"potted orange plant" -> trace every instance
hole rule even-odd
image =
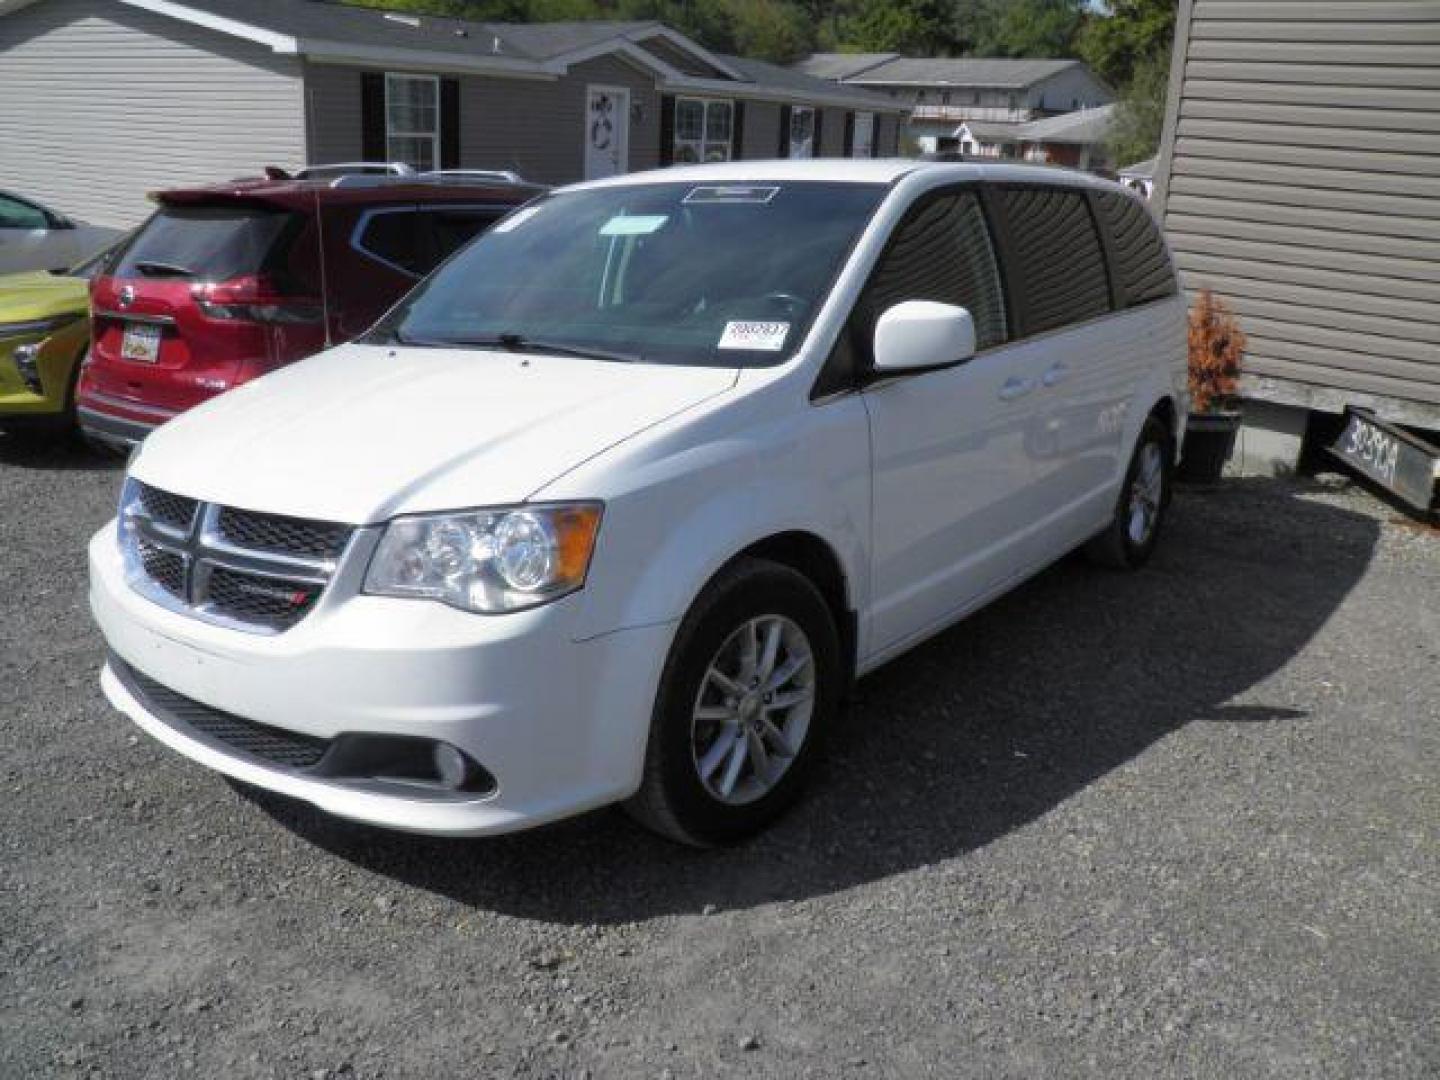
[[[1191,406],[1178,472],[1180,479],[1201,483],[1218,483],[1225,463],[1231,456],[1240,423],[1238,385],[1242,356],[1247,340],[1231,310],[1207,288],[1198,294],[1189,314],[1188,333],[1188,376]]]

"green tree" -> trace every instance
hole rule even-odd
[[[1109,157],[1119,168],[1152,157],[1158,149],[1163,127],[1169,76],[1169,61],[1167,52],[1161,51],[1141,61],[1117,106],[1106,140]]]
[[[1089,20],[1078,38],[1079,54],[1100,77],[1116,88],[1128,87],[1143,65],[1151,62],[1160,54],[1168,55],[1173,38],[1177,4],[1177,0],[1110,0],[1110,15]]]
[[[991,0],[986,4],[978,5],[973,20],[977,36],[973,46],[975,52],[982,56],[1027,58],[1064,58],[1076,55],[1076,42],[1086,21],[1085,0]]]
[[[851,0],[844,4],[836,20],[834,45],[843,52],[899,52],[921,56],[946,54],[951,40],[948,5],[938,0]]]

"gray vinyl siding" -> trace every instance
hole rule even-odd
[[[149,212],[146,193],[161,188],[213,182],[258,173],[266,163],[292,167],[305,160],[300,68],[296,57],[276,56],[268,48],[106,0],[43,0],[0,18],[0,187],[30,194],[78,218],[112,226],[133,226]]]
[[[1187,291],[1210,287],[1237,311],[1249,340],[1245,368],[1250,381],[1292,383],[1309,393],[1334,391],[1440,406],[1440,13],[1440,2],[1307,2],[1292,0],[1185,0],[1181,7],[1170,103],[1155,195]]]
[[[898,156],[900,152],[898,143],[900,122],[898,117],[892,114],[879,114],[877,118],[878,157]]]
[[[829,107],[821,106],[821,134],[820,156],[827,157],[840,157],[844,155],[845,148],[844,144],[846,120],[850,110],[833,106]]]
[[[632,172],[658,166],[659,98],[653,77],[617,58],[603,57],[574,65],[563,79],[543,80],[464,75],[460,79],[460,156],[462,168],[513,169],[529,180],[551,185],[583,180],[586,87],[591,84],[624,87],[630,90],[629,168]],[[312,156],[316,162],[358,160],[362,155],[360,68],[308,63],[305,74]]]

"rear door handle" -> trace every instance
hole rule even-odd
[[[1042,380],[1044,386],[1051,387],[1058,385],[1069,379],[1070,373],[1068,366],[1062,362],[1057,362],[1044,373]]]
[[[1025,396],[1035,389],[1034,380],[1013,376],[1004,382],[998,392],[999,399],[1003,401],[1013,401]]]

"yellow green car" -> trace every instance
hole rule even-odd
[[[108,254],[107,250],[65,273],[31,272],[0,276],[0,429],[12,435],[59,434],[74,431],[74,388],[79,369],[90,343],[88,279]]]

